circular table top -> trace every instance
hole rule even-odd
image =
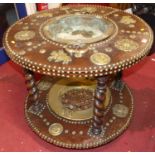
[[[7,53],[13,61],[30,70],[47,75],[65,77],[88,77],[101,76],[115,73],[129,67],[137,62],[149,52],[153,41],[153,34],[151,29],[143,20],[136,16],[114,8],[99,6],[74,6],[67,7],[60,7],[60,8],[43,11],[24,18],[18,21],[9,28],[3,38],[3,43]]]

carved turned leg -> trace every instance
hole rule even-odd
[[[33,103],[36,105],[38,104],[38,91],[35,83],[34,74],[32,71],[25,69],[24,70],[25,76],[27,88],[28,91]]]
[[[25,77],[26,81],[27,89],[29,93],[29,98],[30,98],[32,103],[34,103],[29,107],[28,111],[36,115],[40,114],[44,109],[45,108],[44,104],[40,103],[39,100],[39,92],[36,85],[35,81],[34,74],[32,71],[25,69],[24,68]]]
[[[92,128],[92,133],[95,135],[97,135],[101,133],[102,131],[103,120],[104,104],[103,104],[105,100],[106,94],[105,96],[106,90],[106,88],[107,76],[102,76],[104,77],[98,77],[97,80],[97,86],[95,94],[94,109],[93,121]]]

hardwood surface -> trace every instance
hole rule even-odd
[[[138,61],[148,53],[151,47],[153,39],[152,31],[148,25],[142,20],[134,15],[126,13],[122,11],[104,6],[100,7],[91,7],[75,6],[70,7],[51,10],[40,12],[22,19],[17,22],[9,28],[5,35],[3,40],[5,49],[10,58],[17,63],[25,68],[29,69],[36,72],[53,76],[66,77],[94,77],[115,73],[129,67],[134,64]],[[43,29],[44,25],[48,24],[48,19],[55,19],[56,17],[67,16],[71,14],[94,15],[100,20],[109,20],[112,27],[112,33],[110,33],[108,38],[102,39],[96,42],[82,44],[77,42],[77,46],[70,42],[68,43],[62,43],[54,41],[46,36]],[[54,58],[55,51],[64,58]],[[98,59],[94,61],[99,56],[102,60]],[[92,62],[91,58],[94,60]],[[91,36],[89,39],[91,40]]]

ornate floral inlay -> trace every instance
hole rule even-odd
[[[103,65],[108,64],[111,60],[111,59],[107,54],[101,53],[95,53],[93,54],[92,54],[90,58],[91,62],[97,65]]]
[[[24,41],[25,40],[29,40],[35,37],[35,32],[30,30],[24,30],[26,31],[21,31],[17,32],[14,36],[15,39],[18,40]]]
[[[93,95],[94,97],[94,93],[93,90],[86,88],[88,89],[84,88],[79,89],[73,88],[75,89],[71,89],[65,92],[61,97],[61,101],[64,107],[71,110],[84,110],[90,108],[93,104],[94,100]]]
[[[137,23],[135,22],[137,21],[130,16],[123,16],[120,21],[120,23],[127,24],[125,25],[132,24]]]
[[[25,26],[24,25],[23,30],[28,30],[29,28],[29,26]]]
[[[128,52],[135,50],[139,47],[139,44],[137,42],[130,39],[122,39],[115,42],[115,47],[118,48],[118,49],[123,51]]]
[[[49,58],[48,56],[48,60],[49,62],[53,61],[58,62],[62,62],[62,64],[67,64],[72,61],[71,57],[67,55],[64,51],[65,50],[59,50],[57,51],[53,51],[51,52]]]

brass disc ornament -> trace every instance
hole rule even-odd
[[[97,65],[104,65],[110,63],[110,59],[111,60],[109,56],[107,54],[101,53],[96,53],[92,54],[90,58],[91,62]]]
[[[59,123],[55,123],[51,124],[49,128],[49,132],[52,136],[56,136],[60,135],[63,131],[63,126]]]
[[[139,46],[139,44],[137,42],[130,39],[123,39],[116,41],[115,46],[117,48],[120,50],[127,52],[130,52],[136,50]]]
[[[14,38],[17,40],[24,41],[25,40],[29,40],[35,37],[35,32],[31,30],[32,31],[28,30],[24,30],[26,31],[20,31],[15,34]]]
[[[47,107],[48,105],[50,111],[55,114],[61,118],[67,119],[73,121],[83,121],[91,119],[93,115],[94,91],[95,92],[96,85],[96,81],[82,78],[83,79],[61,79],[59,80],[51,87],[49,92],[47,96]],[[110,103],[111,97],[111,93],[109,89],[110,88],[107,88],[106,93],[106,99],[104,103],[104,107],[108,107]],[[67,94],[71,96],[66,99],[65,100],[64,95],[70,91],[73,93]],[[66,106],[65,104],[63,104],[66,100],[71,103]],[[83,102],[82,106],[79,109],[79,107],[81,103],[79,102]],[[92,92],[92,96],[88,93],[89,91]],[[81,90],[83,90],[83,92],[81,95]],[[87,101],[89,101],[89,104],[87,104]],[[77,104],[72,104],[75,102]],[[79,97],[80,97],[80,99],[76,98]]]

